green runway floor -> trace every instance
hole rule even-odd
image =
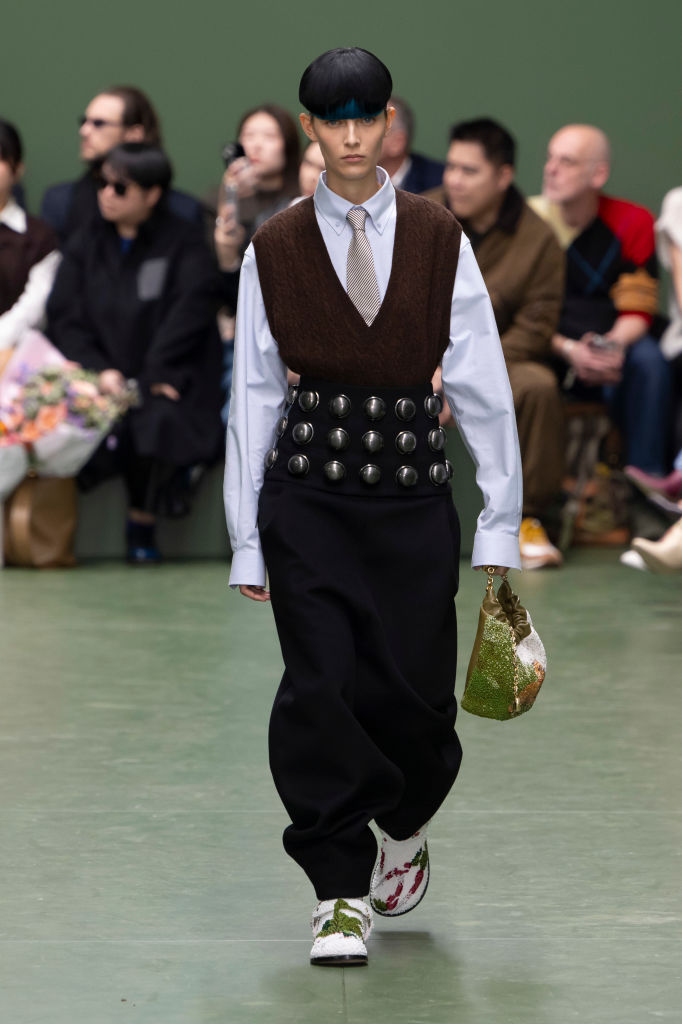
[[[395,921],[380,920],[370,941],[370,967],[346,971],[309,967],[311,889],[281,850],[280,833],[286,823],[267,768],[265,728],[281,665],[270,611],[228,592],[226,567],[215,563],[176,564],[146,571],[106,563],[57,572],[0,571],[0,1021],[4,1024],[304,1024],[337,1021],[343,1024],[638,1024],[682,1021],[682,599],[682,578],[654,577],[618,566],[616,553],[582,552],[563,571],[527,574],[518,582],[549,650],[549,673],[535,709],[520,720],[501,724],[459,715],[465,757],[459,782],[431,830],[432,877],[428,896],[414,913]],[[461,689],[484,580],[464,568],[460,597]]]

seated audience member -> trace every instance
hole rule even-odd
[[[123,142],[142,142],[156,146],[162,146],[160,121],[148,97],[137,88],[130,86],[115,86],[93,97],[79,121],[80,157],[86,165],[86,171],[79,180],[48,187],[42,200],[41,216],[56,232],[62,245],[78,227],[98,215],[96,188],[99,168],[104,157],[112,148]],[[204,226],[204,211],[199,201],[184,193],[171,190],[167,197],[168,208],[176,215],[199,225]]]
[[[324,160],[319,146],[317,142],[310,142],[303,153],[299,170],[299,189],[300,197],[308,197],[314,194],[321,173],[325,168]]]
[[[543,178],[543,195],[530,200],[532,206],[553,228],[567,255],[566,289],[559,327],[552,341],[553,352],[570,372],[568,380],[576,378],[570,392],[581,399],[607,399],[624,434],[627,462],[649,473],[662,474],[666,471],[670,396],[669,371],[658,344],[648,332],[659,303],[653,217],[646,209],[631,202],[607,196],[602,192],[610,173],[609,141],[602,131],[590,125],[568,125],[557,132],[550,140]]]
[[[6,360],[2,353],[8,353],[17,343],[25,329],[43,327],[46,304],[59,263],[58,242],[52,228],[26,213],[14,198],[14,191],[23,173],[23,149],[20,136],[16,128],[7,121],[0,120],[0,370]]]
[[[129,501],[127,540],[129,560],[136,563],[155,562],[160,558],[154,535],[155,518],[162,493],[176,469],[213,460],[220,448],[220,348],[215,316],[218,303],[216,271],[201,229],[172,213],[165,202],[172,175],[170,163],[161,149],[142,143],[121,143],[106,156],[98,185],[99,218],[75,233],[68,242],[48,306],[48,335],[68,358],[99,372],[102,390],[119,394],[130,378],[138,381],[142,404],[128,413],[118,431],[105,441],[83,472],[81,483],[87,486],[112,475],[122,474],[127,486]]]
[[[514,182],[515,141],[506,129],[491,119],[479,119],[453,126],[442,187],[425,195],[444,204],[455,214],[469,238],[491,298],[514,397],[523,468],[524,510],[520,534],[522,565],[526,568],[561,565],[560,551],[550,543],[542,523],[549,506],[561,491],[563,455],[563,410],[556,377],[548,365],[551,355],[550,343],[558,322],[564,286],[564,257],[552,231],[529,207]]]
[[[268,218],[289,206],[299,195],[300,142],[297,125],[287,111],[275,104],[266,104],[246,112],[238,123],[237,136],[245,154],[231,161],[226,168],[221,185],[214,236],[215,249],[222,280],[222,298],[226,312],[233,316],[236,310],[240,271],[243,255],[253,235]],[[225,424],[229,414],[233,359],[234,321],[224,321],[230,323],[230,331],[223,333],[223,365],[222,382],[224,396],[222,414]]]
[[[629,479],[634,483],[657,504],[667,511],[679,510],[682,515],[682,188],[677,188],[665,195],[660,216],[656,224],[657,251],[662,264],[670,272],[672,279],[669,295],[669,324],[661,340],[661,350],[672,369],[675,387],[676,415],[674,446],[677,451],[671,472],[663,477],[646,473],[634,466],[626,467],[625,472]]]
[[[266,104],[245,112],[238,125],[237,138],[244,150],[244,155],[230,162],[224,173],[218,207],[214,239],[219,266],[223,273],[224,297],[228,306],[235,310],[240,267],[243,255],[255,231],[272,215],[286,208],[299,193],[298,177],[300,156],[300,144],[297,126],[290,114],[276,104]]]
[[[664,198],[661,213],[656,225],[657,248],[659,259],[672,278],[669,290],[668,305],[669,324],[661,340],[661,351],[672,369],[675,391],[675,427],[674,446],[676,450],[682,448],[682,187],[671,190]],[[676,463],[680,462],[678,469],[682,471],[682,459],[679,454]],[[682,473],[680,479],[680,492],[682,497]]]
[[[380,163],[389,175],[395,188],[418,194],[439,186],[442,181],[444,164],[411,150],[415,127],[415,118],[412,110],[406,101],[394,95],[387,104],[396,110],[393,123],[383,142]]]

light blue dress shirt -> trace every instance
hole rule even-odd
[[[512,396],[491,303],[468,239],[463,234],[451,306],[450,341],[442,361],[443,390],[464,441],[476,467],[476,481],[483,495],[484,507],[478,518],[471,565],[502,565],[520,569],[518,534],[521,519],[522,487],[520,457]],[[265,585],[265,569],[257,527],[258,498],[263,481],[265,454],[274,444],[275,427],[286,403],[287,371],[269,327],[260,286],[254,248],[249,245],[242,264],[236,324],[232,394],[228,427],[224,494],[227,522],[233,554],[229,585]],[[372,250],[382,302],[391,272],[396,218],[395,190],[385,170],[378,168],[379,191],[362,205],[368,214],[365,228]],[[345,215],[353,204],[328,189],[323,171],[314,196],[316,219],[335,271],[346,289],[346,260],[352,232]]]

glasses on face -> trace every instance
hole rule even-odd
[[[112,188],[116,196],[121,197],[125,196],[130,183],[118,180],[114,181],[110,181],[100,177],[96,182],[98,191],[101,191],[108,187]]]
[[[78,126],[81,128],[88,124],[96,129],[100,129],[104,127],[117,127],[122,126],[122,122],[115,122],[100,118],[90,118],[84,115],[83,115],[78,118]]]

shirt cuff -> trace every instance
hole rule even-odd
[[[475,535],[472,557],[472,566],[504,566],[514,569],[521,569],[521,564],[518,535],[497,534],[494,536],[479,532]]]
[[[240,586],[265,586],[266,578],[265,564],[261,550],[245,549],[233,554],[229,579],[229,587],[234,588]]]

